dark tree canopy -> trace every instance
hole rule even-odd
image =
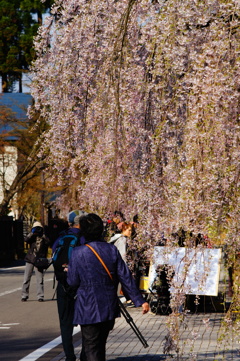
[[[27,72],[31,63],[35,56],[33,48],[33,38],[37,33],[38,28],[42,23],[42,14],[48,11],[53,1],[49,0],[43,3],[39,0],[9,0],[0,1],[0,75],[2,78],[2,92],[12,92],[15,88],[16,81],[19,85],[18,91],[22,93],[22,76],[23,72]]]

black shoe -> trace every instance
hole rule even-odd
[[[44,299],[41,298],[37,300],[40,302],[44,302]]]
[[[135,304],[132,302],[127,302],[126,306],[131,308],[135,307]]]
[[[25,297],[21,298],[22,303],[23,302],[26,302],[28,298],[26,297]]]

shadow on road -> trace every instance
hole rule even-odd
[[[139,361],[137,360],[146,361],[157,361],[166,360],[166,356],[164,355],[148,354],[144,355],[140,354],[142,355],[135,355],[127,357],[119,357],[112,359],[107,360],[110,361]]]

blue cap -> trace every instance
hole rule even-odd
[[[75,217],[79,217],[79,218],[88,214],[88,213],[82,210],[73,210],[75,211],[71,211],[68,215],[68,221],[70,224],[74,224],[74,221]]]

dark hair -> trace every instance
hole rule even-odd
[[[89,214],[80,218],[80,228],[82,233],[86,240],[87,241],[89,241],[100,240],[103,233],[104,226],[103,223],[102,219],[97,215],[93,213],[89,213]]]
[[[123,222],[121,229],[122,232],[130,228],[132,231],[133,227],[132,223]]]

